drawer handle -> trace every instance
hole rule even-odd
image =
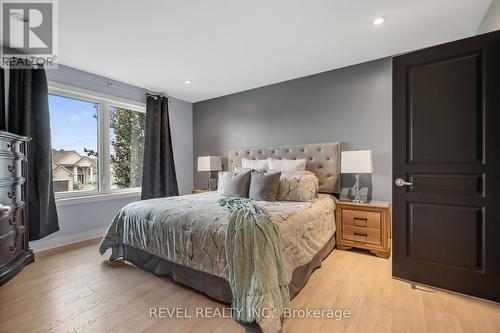
[[[12,192],[8,192],[8,198],[12,199],[16,197],[16,192],[14,191]]]
[[[367,241],[367,233],[355,232],[354,233],[354,240],[355,242],[359,242],[366,243]]]
[[[13,226],[11,225],[16,224],[16,217],[11,218],[13,219],[8,219],[8,221],[9,225]]]
[[[13,245],[9,246],[9,251],[13,252],[17,250],[17,245],[15,242]]]
[[[11,143],[7,143],[7,147],[8,149],[13,148],[13,144]]]
[[[11,172],[11,173],[16,171],[16,166],[15,164],[13,165],[8,165],[8,171]]]
[[[354,217],[354,225],[357,226],[366,226],[367,224],[367,218]]]
[[[367,234],[366,232],[362,233],[364,232],[354,232],[354,235],[361,236],[365,236],[366,238]]]

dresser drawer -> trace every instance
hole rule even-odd
[[[357,210],[343,209],[342,212],[342,221],[344,225],[347,225],[361,227],[376,228],[381,229],[381,214],[378,212],[374,212]]]
[[[20,141],[17,140],[12,138],[6,137],[0,137],[0,152],[3,153],[19,155],[25,155],[26,153],[26,142]]]
[[[348,225],[343,225],[343,238],[347,240],[361,243],[365,243],[377,245],[381,245],[381,233],[380,229],[363,227],[359,227]]]
[[[20,202],[25,201],[23,188],[22,185],[8,185],[0,187],[0,201],[3,205],[14,206],[15,206],[15,204]]]
[[[2,178],[7,179],[14,179],[23,176],[23,165],[24,161],[23,160],[13,156],[12,157],[8,156],[0,156],[0,173]]]
[[[7,234],[11,231],[15,230],[15,226],[22,229],[25,229],[25,207],[20,207],[11,211],[10,214],[4,217],[0,218],[0,236]]]
[[[4,266],[25,250],[25,242],[26,232],[19,232],[16,236],[3,240],[0,244],[0,267]]]

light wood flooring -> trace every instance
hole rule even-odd
[[[194,315],[196,306],[222,310],[224,305],[163,278],[157,277],[123,262],[109,263],[106,256],[100,256],[97,251],[97,240],[38,255],[36,261],[16,277],[0,288],[0,332],[142,332],[245,332],[245,328],[228,318],[207,319],[203,318],[149,319],[149,307],[187,307]],[[285,319],[283,327],[283,332],[494,332],[500,332],[500,305],[447,292],[419,286],[413,288],[409,283],[391,279],[391,261],[363,253],[334,250],[319,269],[313,273],[307,285],[291,303],[292,309],[349,309],[352,316],[348,319]]]

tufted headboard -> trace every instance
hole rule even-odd
[[[278,159],[307,159],[306,170],[313,172],[319,179],[319,191],[323,193],[340,193],[340,143],[320,143],[318,144],[311,144],[270,147],[256,148],[230,149],[228,155],[228,169],[232,171],[235,166],[241,166],[241,158],[256,159],[266,159],[270,157]]]

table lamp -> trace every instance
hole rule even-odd
[[[222,170],[221,156],[201,156],[199,157],[198,158],[198,166],[197,171],[201,172],[208,171],[208,184],[207,189],[211,191],[211,185],[210,187],[211,179],[216,177],[212,177],[212,172]]]
[[[359,194],[361,187],[359,180],[359,173],[373,173],[372,150],[360,150],[358,151],[345,151],[341,153],[341,173],[355,173],[356,182],[352,188],[352,193],[354,196],[353,202],[360,203],[364,202],[361,199]]]

